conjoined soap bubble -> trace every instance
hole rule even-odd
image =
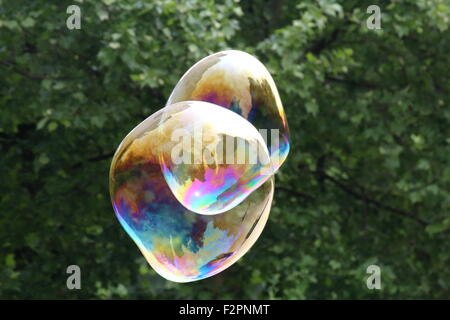
[[[153,142],[152,151],[158,152],[163,174],[169,187],[178,201],[191,211],[203,214],[217,214],[230,210],[242,201],[268,179],[272,174],[271,164],[266,143],[261,135],[252,124],[234,112],[213,104],[199,101],[186,101],[167,106],[162,111],[162,115],[158,129],[147,132],[141,140],[146,139]],[[138,150],[132,153],[138,154]]]
[[[248,251],[259,237],[268,219],[274,192],[274,173],[284,162],[289,151],[289,131],[286,118],[276,86],[267,69],[254,57],[243,52],[231,50],[217,53],[203,59],[190,68],[177,84],[164,107],[135,127],[123,140],[116,151],[111,164],[109,186],[114,211],[120,223],[137,245],[146,259],[156,272],[168,280],[179,282],[195,281],[209,277],[228,268]]]
[[[290,149],[289,138],[289,130],[285,114],[277,88],[269,72],[263,64],[253,56],[245,52],[234,50],[228,50],[213,54],[202,59],[189,69],[181,78],[168,99],[167,105],[182,101],[195,100],[209,102],[226,108],[233,111],[246,119],[258,129],[266,141],[268,146],[273,170],[277,170],[285,160]]]
[[[261,233],[268,217],[273,196],[274,185],[272,176],[238,205],[224,213],[209,215],[198,214],[185,208],[172,193],[161,170],[161,156],[171,144],[171,137],[163,134],[170,125],[171,116],[164,120],[163,114],[168,110],[164,108],[146,119],[129,133],[122,142],[114,155],[110,172],[110,192],[115,213],[121,224],[138,246],[144,256],[155,271],[168,280],[179,282],[186,282],[198,280],[214,275],[230,266],[249,250]],[[195,105],[204,105],[200,102],[188,102],[177,106],[188,111],[196,111]],[[207,105],[212,109],[221,107]]]

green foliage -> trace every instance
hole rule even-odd
[[[368,1],[288,1],[276,0],[266,1],[160,0],[44,1],[0,1],[0,298],[194,298],[342,299],[347,298],[450,298],[450,112],[449,101],[450,3],[445,0],[378,1],[382,12],[381,30],[369,30],[366,25]],[[114,216],[108,193],[108,171],[112,154],[123,137],[136,125],[163,105],[178,79],[197,59],[226,48],[245,50],[259,57],[269,68],[277,83],[291,127],[292,151],[277,178],[275,200],[269,221],[260,239],[244,258],[220,275],[196,283],[174,284],[154,274]],[[382,267],[382,291],[366,289],[366,267],[372,263]],[[75,263],[82,269],[82,290],[66,290],[66,268]],[[66,7],[78,3],[82,12],[81,30],[66,29]]]

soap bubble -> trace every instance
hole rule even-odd
[[[187,101],[168,106],[163,109],[158,129],[146,133],[140,140],[147,139],[147,145],[159,152],[159,159],[162,171],[167,183],[177,200],[189,210],[202,214],[217,214],[230,210],[241,202],[268,179],[272,173],[271,165],[267,147],[263,138],[253,125],[242,117],[231,111],[213,104],[199,101]]]
[[[167,105],[178,102],[192,100],[209,102],[226,108],[240,115],[254,125],[257,129],[266,131],[267,140],[272,166],[275,171],[280,167],[287,157],[290,148],[289,139],[289,130],[285,114],[277,88],[270,74],[266,68],[258,59],[244,52],[235,50],[228,50],[213,54],[200,60],[185,73],[176,86],[167,101]]]
[[[205,215],[196,213],[187,209],[179,202],[170,189],[163,174],[160,161],[169,140],[162,134],[166,131],[160,126],[169,125],[170,117],[164,121],[164,112],[168,110],[163,109],[146,119],[128,134],[120,145],[113,158],[110,173],[110,193],[116,215],[123,227],[135,242],[151,266],[162,276],[171,281],[186,282],[198,280],[217,274],[231,265],[247,252],[259,236],[267,220],[271,205],[274,187],[273,177],[271,177],[238,205],[226,212],[213,215]],[[192,103],[185,103],[186,110],[190,110]],[[212,109],[220,107],[207,105]]]
[[[259,237],[268,218],[274,193],[274,174],[285,160],[289,151],[289,130],[281,101],[275,83],[267,70],[255,57],[240,51],[231,50],[217,53],[202,59],[186,72],[173,91],[165,107],[149,117],[133,129],[120,144],[112,160],[109,184],[112,203],[116,215],[122,226],[135,242],[150,265],[164,278],[177,282],[189,282],[209,277],[226,269],[246,253]]]

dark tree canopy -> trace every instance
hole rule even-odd
[[[377,1],[381,9],[381,31],[366,28],[367,8],[373,1],[296,0],[244,1],[185,0],[14,1],[0,0],[0,298],[148,298],[346,299],[351,298],[450,298],[450,74],[450,3],[446,0]],[[291,154],[276,177],[276,193],[269,221],[258,242],[238,263],[217,276],[191,284],[173,284],[155,274],[114,216],[108,193],[108,174],[111,158],[120,141],[137,124],[162,107],[179,78],[196,60],[222,49],[239,49],[255,55],[269,68],[277,84],[289,122],[292,138]],[[382,267],[382,291],[366,289],[366,268],[373,263]],[[66,266],[78,264],[82,271],[82,289],[70,291],[66,286]],[[68,5],[79,4],[82,14],[80,31],[66,28]]]

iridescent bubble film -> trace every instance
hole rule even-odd
[[[277,89],[267,69],[254,57],[243,52],[231,50],[217,53],[202,59],[186,72],[173,91],[166,106],[146,119],[132,130],[120,144],[113,158],[110,171],[110,194],[116,216],[154,270],[166,279],[177,282],[188,282],[207,278],[228,268],[249,250],[261,234],[269,215],[274,192],[274,173],[282,165],[289,151],[289,129]]]
[[[167,183],[178,201],[191,211],[203,214],[217,214],[230,210],[242,201],[270,177],[272,168],[266,144],[261,135],[252,124],[232,111],[210,103],[195,101],[187,101],[164,107],[158,130],[147,132],[146,137],[140,138],[159,142],[153,149],[159,152],[162,171]]]
[[[259,129],[267,142],[272,164],[274,170],[278,169],[285,160],[290,149],[288,124],[277,88],[270,74],[266,68],[258,59],[244,52],[235,50],[228,50],[213,54],[199,61],[185,73],[176,86],[168,100],[167,105],[182,101],[195,100],[213,103],[229,109],[242,116]]]
[[[121,224],[137,245],[151,266],[166,279],[178,282],[186,282],[198,280],[211,276],[227,268],[245,254],[259,236],[268,218],[274,190],[273,178],[269,179],[242,202],[229,211],[214,215],[201,215],[186,209],[176,198],[168,186],[161,169],[160,160],[161,146],[166,142],[158,129],[161,123],[162,110],[148,118],[131,131],[120,145],[113,159],[110,174],[110,189],[114,210]],[[153,139],[152,134],[157,135],[159,140]]]

